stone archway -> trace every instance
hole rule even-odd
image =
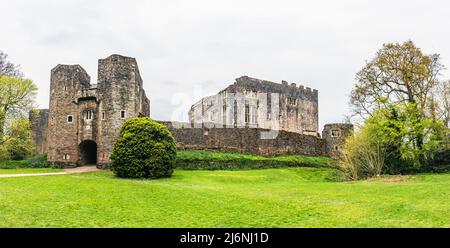
[[[95,165],[97,162],[97,145],[94,141],[90,140],[86,140],[82,142],[81,142],[78,147],[79,151],[79,164],[80,166],[87,165]]]

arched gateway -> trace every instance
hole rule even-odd
[[[97,145],[94,141],[90,140],[86,140],[82,142],[81,142],[78,147],[79,151],[79,165],[83,166],[84,165],[95,165],[97,162]]]

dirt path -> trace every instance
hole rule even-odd
[[[77,173],[92,172],[101,170],[99,169],[94,165],[86,165],[88,166],[84,166],[73,168],[64,169],[64,173],[65,172],[68,174]]]
[[[70,174],[81,173],[99,171],[99,169],[94,165],[92,166],[86,166],[78,167],[74,168],[64,169],[64,172],[57,172],[41,173],[37,173],[17,174],[6,174],[0,175],[0,178],[22,177],[38,176],[42,176],[61,175]]]

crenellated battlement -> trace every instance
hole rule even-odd
[[[247,88],[255,90],[260,90],[266,92],[285,94],[291,97],[302,98],[309,99],[313,101],[317,101],[318,95],[318,89],[312,89],[303,85],[298,85],[298,87],[296,83],[290,83],[284,80],[279,83],[253,78],[246,76],[238,77],[235,82],[231,87],[240,87]]]

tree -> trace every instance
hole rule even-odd
[[[426,55],[411,41],[407,41],[402,44],[396,43],[392,43],[384,44],[371,61],[367,62],[363,69],[356,74],[357,83],[351,94],[351,105],[353,106],[354,116],[359,116],[365,119],[373,114],[377,109],[390,106],[398,106],[403,107],[404,103],[409,108],[416,108],[411,110],[417,117],[408,119],[416,121],[416,123],[411,123],[415,128],[414,142],[418,150],[423,150],[423,146],[426,141],[427,130],[421,128],[425,117],[429,117],[436,120],[436,110],[437,106],[434,99],[433,94],[440,82],[439,77],[441,71],[446,68],[440,63],[440,58],[438,54]],[[420,158],[422,162],[426,158]]]
[[[3,138],[5,134],[5,127],[7,119],[12,119],[17,118],[28,113],[33,107],[34,100],[37,90],[37,88],[34,83],[30,80],[21,78],[17,78],[3,75],[0,75],[0,143]]]
[[[8,153],[10,159],[16,160],[20,160],[24,159],[30,155],[31,155],[33,148],[32,136],[31,125],[30,121],[26,117],[21,117],[9,123],[8,131],[6,135],[7,138],[3,141],[4,146],[5,146]]]
[[[365,120],[360,130],[346,140],[342,153],[343,158],[340,164],[343,171],[347,173],[351,179],[355,179],[374,176],[383,173],[393,174],[404,173],[429,171],[429,167],[434,165],[436,155],[442,153],[444,148],[441,144],[444,140],[444,133],[446,129],[441,121],[428,117],[419,114],[419,110],[415,104],[409,103],[402,104],[393,104],[379,109],[373,112],[371,116]],[[418,137],[421,136],[420,143]]]
[[[22,77],[23,75],[21,71],[20,70],[20,66],[14,64],[7,60],[8,56],[7,54],[1,51],[0,52],[0,75],[5,75],[13,77]]]
[[[432,94],[431,113],[434,118],[442,120],[445,126],[449,128],[450,120],[450,80],[446,80],[448,81],[443,81],[438,84],[435,88]]]
[[[119,136],[114,144],[112,153],[110,157],[112,161],[111,168],[114,173],[119,177],[140,178],[151,178],[170,177],[173,171],[173,167],[176,157],[176,144],[172,135],[169,131],[166,126],[156,122],[147,117],[140,117],[127,120],[121,128]]]
[[[440,62],[440,57],[438,54],[426,55],[411,41],[407,41],[402,44],[396,43],[392,43],[384,44],[373,59],[366,63],[363,69],[357,73],[356,77],[357,83],[351,94],[351,100],[350,102],[353,107],[354,115],[358,115],[364,119],[371,115],[375,110],[391,104],[407,102],[415,104],[423,114],[430,101],[430,94],[439,82],[439,76],[444,67]]]

